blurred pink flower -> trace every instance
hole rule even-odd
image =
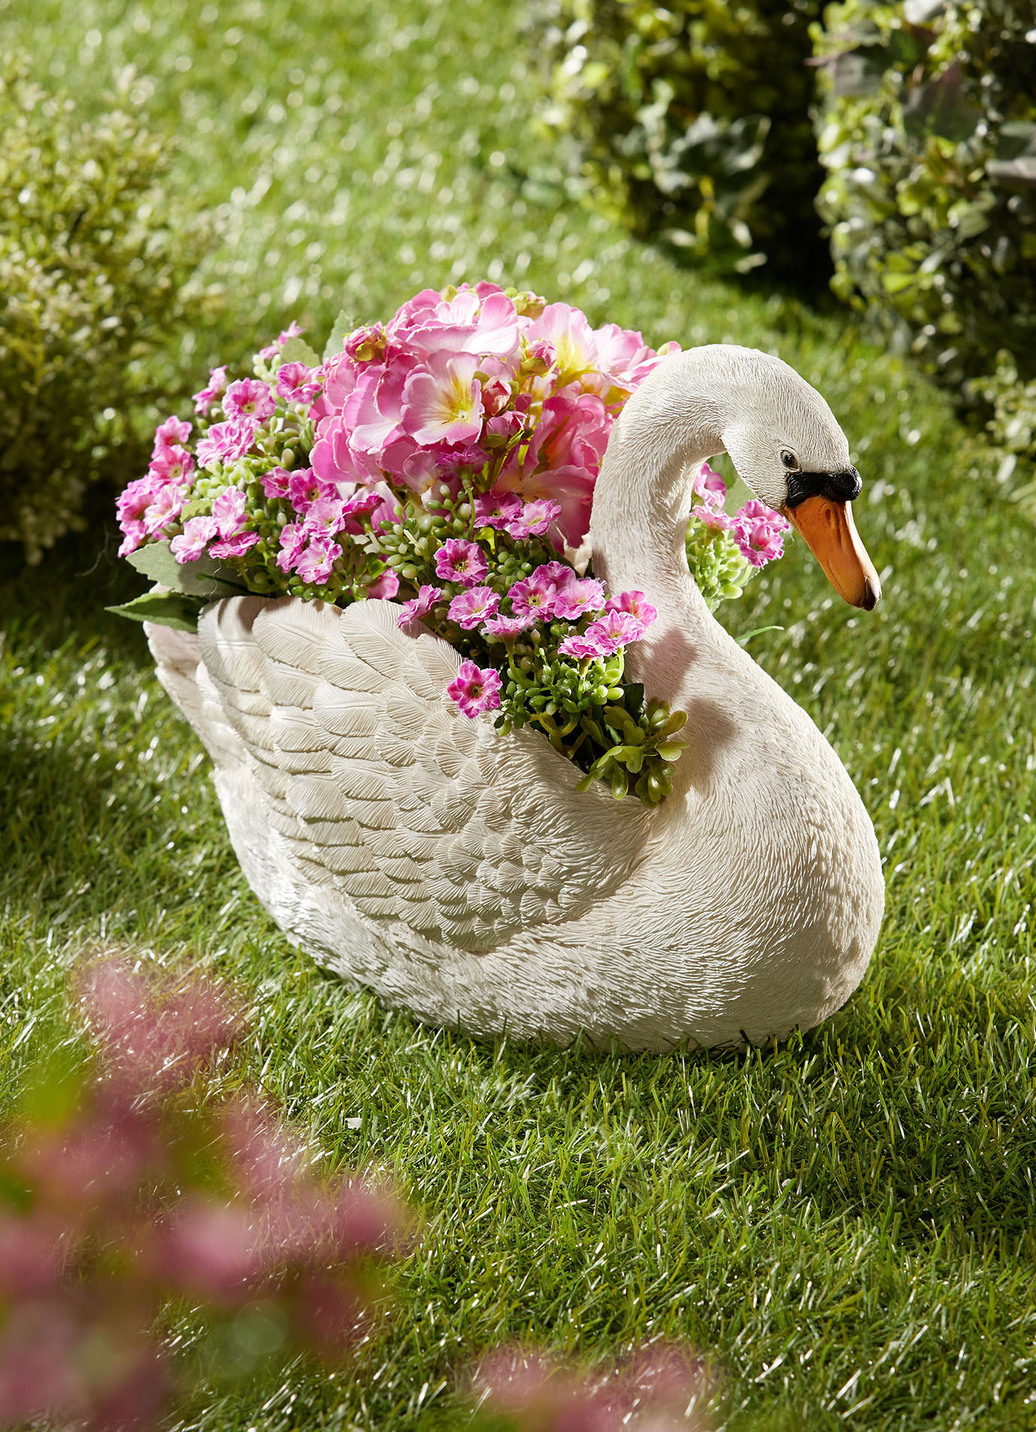
[[[193,396],[196,414],[206,415],[217,399],[225,392],[227,385],[227,365],[222,365],[210,371],[210,381],[205,387]]]

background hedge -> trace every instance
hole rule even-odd
[[[810,121],[816,74],[806,63],[812,52],[808,23],[819,15],[821,0],[735,0],[683,0],[664,6],[648,0],[540,0],[533,13],[536,42],[541,49],[550,95],[545,120],[566,150],[569,173],[577,174],[590,201],[623,218],[640,237],[667,240],[714,270],[745,272],[766,263],[769,271],[809,287],[831,272],[813,203],[821,178]]]
[[[0,69],[0,389],[0,541],[20,542],[32,563],[66,530],[82,526],[86,490],[111,472],[116,453],[121,451],[121,481],[134,448],[144,457],[146,420],[137,434],[133,414],[149,396],[155,376],[147,362],[203,314],[201,295],[186,284],[207,242],[204,226],[176,221],[162,183],[168,146],[147,131],[125,93],[114,96],[110,108],[92,124],[79,121],[72,101],[49,94],[31,78],[28,62],[14,57]],[[181,381],[171,366],[160,385],[173,392]]]

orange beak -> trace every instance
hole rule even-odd
[[[873,609],[881,595],[880,580],[855,528],[850,504],[814,494],[792,508],[780,509],[807,543],[835,590],[851,605],[868,610]]]

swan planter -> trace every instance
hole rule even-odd
[[[230,444],[235,421],[252,430],[251,458],[186,447],[187,425],[160,428],[152,484],[121,502],[125,547],[152,576],[162,574],[139,557],[169,532],[196,609],[147,626],[159,678],[208,749],[230,838],[250,885],[280,927],[322,964],[420,1017],[475,1033],[566,1042],[578,1034],[631,1049],[759,1044],[817,1024],[843,1004],[862,979],[879,931],[885,891],[874,829],[850,777],[819,729],[720,626],[687,566],[688,515],[696,493],[707,539],[731,523],[719,513],[706,460],[725,451],[757,499],[748,515],[786,514],[845,601],[870,610],[880,596],[878,578],[856,534],[849,504],[861,489],[845,437],[821,395],[776,357],[718,344],[660,356],[627,345],[608,379],[578,380],[578,320],[515,299],[483,286],[412,301],[405,332],[424,334],[419,374],[388,392],[393,327],[354,332],[321,368],[286,335],[259,372],[297,396],[295,445],[311,452],[304,480],[334,484],[340,522],[363,557],[366,601],[349,551],[337,592],[297,555],[294,532],[275,511],[300,458],[275,433],[256,479],[256,423],[276,424],[259,393],[250,413],[228,414],[258,390],[217,377],[197,398],[229,416],[209,433]],[[571,560],[542,563],[516,586],[421,583],[420,543],[371,567],[372,534],[429,533],[424,517],[399,527],[370,514],[394,467],[411,511],[437,513],[480,532],[501,562],[522,555],[506,530]],[[567,694],[531,710],[515,649],[546,659],[513,630],[540,572],[563,568],[570,622],[541,627],[570,654]],[[533,421],[548,417],[543,385],[559,376],[573,404],[590,391],[610,432],[594,485],[595,462],[528,465]],[[287,595],[220,595],[265,581],[271,545],[259,518],[242,525],[240,492],[256,494],[277,524]],[[492,606],[499,644],[495,666],[479,667],[460,616],[481,601]],[[440,529],[429,560],[455,580]],[[598,330],[598,347],[620,344],[619,330]],[[364,365],[381,362],[381,378],[364,388]],[[524,384],[534,401],[499,402]],[[209,475],[220,479],[219,496],[203,500]],[[146,602],[130,615],[171,617]],[[415,450],[439,454],[432,476]],[[528,720],[503,716],[523,699]],[[552,343],[531,325],[553,322]]]

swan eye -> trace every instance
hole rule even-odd
[[[781,452],[781,460],[784,466],[790,470],[797,469],[799,465],[796,457],[790,450],[785,450]]]

